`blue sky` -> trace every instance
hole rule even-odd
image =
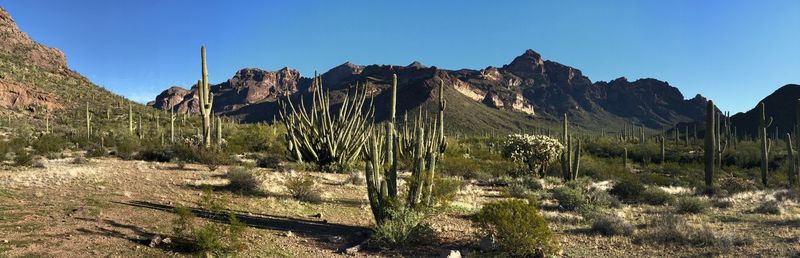
[[[96,83],[140,102],[151,100],[162,90],[173,85],[189,86],[199,78],[199,45],[207,45],[210,79],[214,84],[229,79],[239,68],[252,67],[273,70],[287,66],[300,70],[306,77],[316,70],[324,71],[348,60],[358,64],[408,64],[415,60],[447,69],[470,68],[476,69],[506,64],[527,49],[533,49],[548,59],[578,68],[593,81],[608,80],[623,76],[632,79],[650,77],[667,81],[681,90],[688,99],[698,93],[713,99],[722,109],[737,112],[752,109],[756,102],[782,85],[800,82],[800,1],[654,1],[642,0],[620,1],[405,1],[287,1],[85,0],[63,1],[21,0],[0,0],[0,5],[8,11],[23,30],[36,40],[65,52],[70,66]]]

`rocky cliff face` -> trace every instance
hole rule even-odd
[[[0,38],[4,39],[0,41],[0,52],[25,60],[29,63],[49,70],[67,70],[66,56],[60,50],[42,45],[34,41],[25,33],[20,30],[12,18],[4,9],[0,8]]]
[[[593,82],[578,69],[545,59],[533,50],[528,50],[500,68],[490,67],[480,70],[465,69],[452,71],[429,67],[417,62],[404,66],[378,65],[356,65],[349,62],[338,66],[322,74],[323,87],[334,92],[343,92],[355,85],[368,82],[378,108],[376,115],[379,119],[385,111],[381,109],[393,72],[399,77],[400,112],[422,108],[433,109],[431,102],[435,101],[433,89],[439,85],[440,80],[447,86],[467,99],[495,109],[546,119],[557,119],[565,113],[572,117],[576,123],[590,122],[596,124],[613,125],[622,122],[628,122],[653,128],[666,128],[678,123],[702,119],[704,108],[704,98],[686,100],[679,90],[665,82],[654,79],[640,79],[632,82],[622,78],[607,82]],[[297,71],[285,68],[274,72],[251,69],[244,69],[236,73],[232,79],[211,88],[215,95],[215,110],[220,113],[244,117],[248,120],[271,119],[269,108],[276,105],[260,105],[262,114],[246,114],[258,109],[247,107],[260,103],[274,103],[279,95],[305,95],[310,89],[310,79],[301,77]],[[188,109],[195,110],[185,92],[169,89],[157,97],[154,107],[165,109],[175,106],[180,110]],[[467,110],[456,110],[453,112],[471,112]]]

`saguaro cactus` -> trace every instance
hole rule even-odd
[[[129,132],[132,136],[134,133],[134,128],[133,115],[131,103],[129,101],[128,105],[129,109],[128,119],[129,128]]]
[[[216,134],[217,144],[221,146],[223,142],[222,130],[222,121],[221,117],[217,117],[216,122]]]
[[[89,104],[87,101],[86,106],[86,123],[87,135],[87,139],[90,139],[92,130],[91,123],[93,116],[90,112],[89,108]]]
[[[790,169],[787,172],[787,177],[789,186],[794,186],[796,183],[796,177],[798,173],[798,169],[800,169],[798,162],[798,158],[795,154],[792,142],[791,134],[787,132],[787,142],[786,140],[787,145],[788,159],[791,165]]]
[[[175,142],[175,123],[176,117],[174,112],[174,108],[170,108],[170,142],[173,143]]]
[[[200,112],[202,116],[203,142],[206,148],[211,146],[211,115],[213,103],[213,95],[210,91],[210,88],[208,84],[208,77],[206,65],[206,52],[204,46],[201,46],[201,67],[202,79],[198,83],[198,91],[200,106]]]
[[[767,179],[768,171],[769,153],[771,146],[771,142],[768,138],[767,132],[767,128],[772,124],[772,116],[767,120],[765,112],[765,106],[763,102],[759,104],[759,112],[760,116],[759,125],[759,132],[761,151],[761,170],[762,184],[767,187],[768,183],[768,177]]]
[[[661,160],[661,164],[664,164],[665,162],[665,143],[666,139],[663,135],[661,138],[660,136],[660,144],[661,142],[660,150]]]
[[[562,172],[565,181],[573,180],[577,179],[580,163],[581,148],[580,141],[578,140],[576,149],[573,145],[573,141],[571,136],[569,133],[569,125],[568,121],[567,114],[564,114],[563,122],[562,127],[562,139],[565,150],[562,152],[561,157]]]
[[[715,108],[712,100],[707,101],[706,120],[706,127],[704,152],[705,162],[705,184],[710,190],[713,184],[713,180],[715,152],[718,150],[716,146],[717,142],[715,138],[716,134],[714,131],[716,126],[715,122]]]

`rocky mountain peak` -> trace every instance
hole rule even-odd
[[[502,70],[505,70],[515,75],[522,77],[534,77],[545,72],[544,60],[542,59],[540,54],[530,49],[528,49],[521,55],[515,58],[512,62],[507,65],[503,66]]]

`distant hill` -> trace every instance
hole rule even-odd
[[[760,101],[765,104],[765,111],[767,119],[773,118],[772,126],[768,128],[768,133],[772,138],[777,128],[781,138],[787,133],[794,133],[794,127],[798,122],[796,116],[797,112],[799,112],[797,103],[800,98],[800,85],[793,84],[789,84],[780,88]],[[737,113],[731,117],[732,126],[736,126],[738,135],[748,135],[752,137],[757,136],[757,129],[759,125],[760,114],[758,104],[750,110],[744,113]]]
[[[589,129],[621,128],[623,124],[633,124],[655,129],[669,128],[679,123],[702,119],[706,99],[699,95],[687,100],[680,91],[666,82],[648,78],[631,81],[621,78],[608,82],[592,82],[577,69],[544,59],[533,50],[528,50],[503,67],[489,67],[479,70],[445,70],[415,62],[405,66],[383,65],[358,65],[348,62],[333,68],[322,74],[324,88],[340,93],[358,83],[370,82],[377,106],[377,119],[386,119],[388,93],[384,92],[388,87],[393,72],[398,74],[399,114],[423,108],[434,111],[438,81],[443,80],[446,88],[445,93],[451,109],[447,111],[449,128],[461,131],[521,131],[551,124],[566,113],[576,125]],[[254,68],[246,68],[239,71],[230,79],[212,87],[216,100],[214,109],[217,114],[236,117],[248,122],[271,121],[276,113],[276,99],[285,93],[307,97],[311,81],[294,69],[284,68],[278,71],[266,71]],[[189,89],[173,86],[160,94],[150,105],[160,109],[190,110],[197,113],[196,91],[194,85]]]
[[[79,118],[88,103],[92,112],[103,113],[107,110],[111,109],[115,115],[122,115],[122,110],[127,114],[127,105],[130,101],[103,88],[96,85],[80,74],[68,68],[65,55],[58,49],[45,46],[33,40],[25,33],[20,30],[12,18],[4,9],[0,8],[0,56],[0,113],[22,119],[41,119],[46,111],[52,114],[60,114],[52,116],[54,120],[69,120],[76,123],[75,119]],[[145,106],[134,104],[134,109],[138,111],[146,110]]]

